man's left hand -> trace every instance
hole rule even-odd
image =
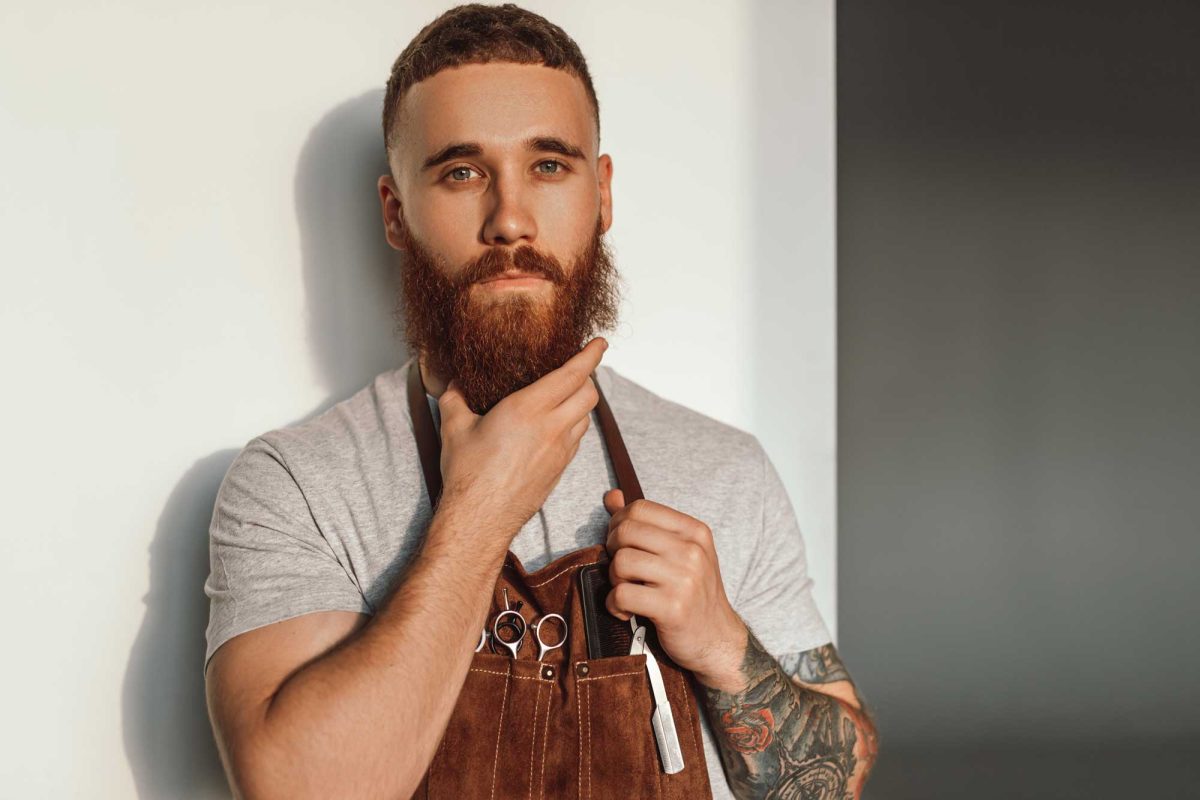
[[[604,494],[603,503],[611,516],[608,527],[607,549],[611,557],[609,573],[613,588],[606,602],[609,612],[626,621],[632,613],[654,622],[660,645],[679,666],[692,671],[700,682],[712,688],[736,693],[745,687],[740,667],[747,647],[747,628],[726,598],[711,530],[704,522],[664,505],[641,498],[626,506],[621,490],[613,489]]]

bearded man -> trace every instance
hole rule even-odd
[[[386,240],[402,254],[400,309],[412,358],[315,419],[258,436],[241,451],[221,485],[210,531],[211,572],[204,587],[211,601],[205,671],[210,714],[225,770],[239,797],[858,797],[876,754],[874,727],[813,603],[802,538],[779,475],[754,436],[657,396],[600,362],[618,313],[617,275],[604,236],[612,224],[612,158],[599,152],[599,109],[587,66],[574,40],[545,19],[515,5],[452,8],[421,30],[393,65],[382,113],[389,172],[377,182]]]

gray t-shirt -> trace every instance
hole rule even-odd
[[[412,358],[402,367],[379,375],[366,388],[309,421],[265,434],[250,441],[232,464],[219,490],[210,529],[210,573],[203,588],[211,603],[204,670],[214,651],[231,637],[265,625],[319,610],[344,610],[372,614],[383,603],[432,519],[407,405],[406,381]],[[784,486],[757,437],[660,397],[603,364],[595,371],[618,424],[646,497],[704,521],[713,532],[723,580],[732,605],[772,655],[778,658],[827,644],[832,639],[813,601],[802,537]],[[602,503],[603,493],[617,485],[594,412],[577,452],[541,509],[521,529],[509,547],[530,572],[569,552],[605,541],[609,516]],[[731,798],[706,716],[701,712],[703,739],[714,798]]]

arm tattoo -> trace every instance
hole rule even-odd
[[[707,714],[715,732],[725,772],[736,795],[741,798],[769,798],[773,800],[841,800],[854,797],[849,782],[860,760],[854,754],[860,731],[866,736],[868,770],[874,753],[874,729],[864,709],[860,713],[830,696],[798,686],[790,676],[807,683],[816,684],[850,679],[832,644],[776,662],[751,632],[741,669],[748,688],[736,695],[706,687]]]
[[[785,673],[806,683],[818,684],[851,679],[834,647],[830,644],[796,654],[788,654],[779,659],[779,664]]]

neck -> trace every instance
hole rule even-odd
[[[418,355],[418,363],[422,379],[426,392],[435,398],[439,398],[446,389],[446,381],[426,365],[424,355]]]

